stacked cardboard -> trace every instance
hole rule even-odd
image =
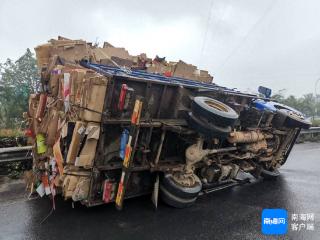
[[[142,53],[136,56],[130,55],[128,51],[124,48],[116,47],[107,42],[104,43],[102,48],[94,46],[93,45],[82,40],[72,40],[61,37],[56,40],[52,39],[46,44],[41,45],[36,48],[37,60],[39,68],[50,68],[49,62],[56,63],[55,57],[59,55],[59,59],[67,62],[70,64],[73,62],[78,62],[83,59],[87,59],[94,62],[106,65],[126,67],[136,69],[141,69],[153,73],[163,74],[169,77],[171,76],[185,78],[202,82],[209,83],[213,82],[213,78],[206,70],[200,70],[195,66],[191,64],[188,64],[181,60],[177,62],[167,62],[164,57],[163,59],[157,57],[154,59],[148,58],[146,54]]]
[[[200,81],[200,82],[211,83],[213,79],[213,77],[209,75],[208,71],[202,70],[197,69],[197,67],[191,64],[188,64],[180,60],[180,61],[176,63],[172,63],[173,69],[173,76],[190,79]]]
[[[103,46],[103,48],[95,48],[94,47],[93,52],[97,61],[101,61],[103,59],[113,57],[117,57],[121,59],[133,60],[133,58],[126,49],[122,48],[118,48],[111,45],[110,43],[106,42],[105,42]]]
[[[76,64],[80,59],[92,57],[92,49],[83,41],[61,40],[50,40],[48,44],[42,45],[36,48],[37,60],[41,73],[41,77],[43,92],[36,94],[32,94],[29,99],[29,109],[28,114],[29,124],[34,142],[34,169],[36,169],[35,184],[37,191],[40,195],[48,194],[54,194],[58,191],[62,192],[65,198],[71,198],[75,201],[84,200],[88,197],[90,173],[95,158],[96,148],[100,133],[100,124],[108,80],[107,78],[91,70],[83,68]]]
[[[100,134],[100,126],[107,89],[108,79],[98,73],[80,66],[79,61],[86,59],[92,62],[136,69],[142,69],[149,72],[191,79],[204,82],[211,82],[212,78],[207,71],[199,70],[194,66],[181,61],[177,62],[168,62],[163,58],[157,57],[152,60],[143,53],[136,56],[130,55],[128,51],[123,48],[114,47],[109,43],[105,42],[102,49],[82,40],[74,40],[58,37],[57,41],[53,38],[46,43],[35,48],[37,59],[37,63],[41,73],[41,83],[42,89],[41,93],[30,95],[28,117],[31,135],[34,143],[34,177],[36,189],[40,196],[54,194],[59,191],[67,198],[71,198],[75,201],[86,200],[88,196],[91,170],[93,166]]]
[[[51,63],[54,65],[56,64],[55,60],[55,56],[59,56],[62,59],[69,62],[74,62],[79,61],[83,59],[89,59],[93,55],[91,47],[85,41],[81,40],[70,40],[59,36],[58,40],[53,39],[49,40],[47,44],[40,45],[35,48],[37,60],[38,67],[41,69],[45,67],[49,67]]]

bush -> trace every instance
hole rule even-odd
[[[315,127],[319,127],[320,125],[320,119],[314,119],[316,120],[312,120],[312,126]]]

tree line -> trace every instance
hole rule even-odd
[[[11,129],[15,129],[20,127],[23,120],[22,115],[23,112],[27,111],[28,107],[28,99],[30,94],[36,92],[39,81],[39,75],[36,63],[36,60],[31,51],[28,48],[25,53],[19,59],[15,61],[8,59],[3,63],[0,64],[0,129],[8,128]]]
[[[280,91],[272,96],[273,99],[279,102],[292,107],[298,110],[303,113],[308,117],[311,117],[312,119],[316,118],[319,114],[320,108],[320,99],[318,94],[316,98],[313,93],[310,93],[306,94],[301,97],[296,97],[293,95],[291,95],[287,97],[286,98],[282,92],[283,91]]]

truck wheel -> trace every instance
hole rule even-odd
[[[186,208],[192,206],[195,202],[197,198],[197,197],[187,199],[183,198],[180,198],[170,193],[167,189],[162,186],[164,185],[160,185],[161,197],[164,202],[168,205],[177,208]]]
[[[163,177],[162,181],[162,185],[167,191],[180,198],[186,198],[188,199],[193,198],[198,196],[200,191],[201,191],[202,187],[201,181],[197,182],[196,183],[194,186],[190,187],[186,187],[181,185],[175,181],[172,175],[173,174],[167,174]]]
[[[296,128],[300,128],[309,129],[311,125],[310,121],[306,120],[303,114],[297,110],[286,105],[274,102],[270,102],[268,103],[272,105],[277,109],[277,113],[273,120],[273,124],[278,127]]]
[[[233,126],[237,119],[238,119],[238,115],[232,108],[225,104],[212,98],[199,96],[195,97],[193,101],[191,106],[192,112],[195,116],[206,119],[208,122],[214,124],[214,125],[224,127]]]
[[[206,122],[203,120],[195,116],[193,113],[189,112],[186,119],[190,128],[191,128],[207,137],[211,138],[216,137],[223,138],[227,138],[232,129],[231,128],[230,126],[224,127],[220,127],[210,123]]]

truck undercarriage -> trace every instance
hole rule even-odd
[[[176,207],[185,207],[193,203],[201,190],[213,188],[222,183],[230,182],[237,177],[238,170],[250,173],[256,177],[262,176],[277,176],[277,170],[286,160],[301,127],[305,126],[303,119],[280,112],[276,107],[281,105],[266,102],[252,95],[245,94],[211,85],[194,83],[186,81],[186,84],[172,80],[159,81],[156,76],[147,76],[155,79],[146,79],[144,74],[137,73],[133,76],[124,76],[118,73],[114,75],[110,74],[110,70],[118,70],[83,62],[83,66],[93,69],[105,75],[112,77],[104,106],[101,135],[97,149],[89,198],[83,202],[89,205],[99,202],[102,198],[101,187],[105,181],[115,186],[119,183],[121,174],[123,160],[119,155],[121,139],[125,131],[130,129],[130,119],[136,97],[142,100],[143,106],[134,145],[132,151],[132,164],[130,168],[130,178],[127,184],[126,198],[153,192],[156,175],[160,174],[160,192],[164,201]],[[127,93],[126,107],[119,110],[118,106],[123,86],[131,89],[132,93]],[[117,187],[113,186],[114,192],[110,194],[110,201],[115,200]],[[294,124],[284,124],[288,117]],[[263,110],[256,106],[260,104],[265,105]]]

